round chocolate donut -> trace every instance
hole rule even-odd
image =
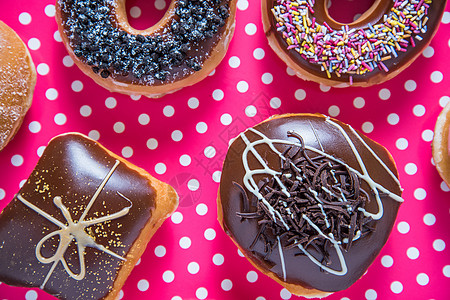
[[[317,114],[292,114],[273,117],[240,134],[231,144],[224,162],[218,199],[218,219],[225,231],[255,267],[284,286],[293,294],[311,297],[321,297],[347,288],[360,278],[375,259],[390,235],[402,198],[396,167],[390,154],[385,148],[337,120]]]
[[[411,64],[429,44],[437,30],[446,6],[446,0],[415,1],[409,0],[376,0],[368,10],[352,23],[344,24],[336,21],[329,15],[327,7],[329,0],[296,0],[292,1],[274,0],[262,0],[262,15],[264,27],[270,45],[281,59],[303,79],[310,80],[330,86],[342,87],[351,86],[368,86],[381,83],[394,77]]]
[[[151,97],[159,97],[195,83],[208,76],[224,57],[234,32],[236,0],[205,0],[201,1],[173,0],[163,18],[155,25],[145,30],[136,30],[129,25],[125,8],[125,0],[56,0],[56,18],[63,42],[72,58],[82,71],[108,90],[128,94],[145,95]]]

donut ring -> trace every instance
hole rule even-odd
[[[429,44],[437,30],[446,6],[446,0],[441,1],[381,0],[376,0],[369,10],[354,22],[345,24],[336,21],[329,15],[327,7],[328,0],[289,1],[279,0],[262,0],[262,17],[265,31],[270,45],[280,58],[302,78],[335,87],[358,86],[369,86],[384,82],[394,77],[411,64]]]
[[[234,32],[235,22],[236,0],[209,0],[201,1],[173,0],[163,18],[155,25],[145,30],[136,30],[129,25],[125,8],[125,0],[56,0],[56,19],[62,39],[71,57],[81,70],[97,83],[110,91],[152,97],[158,97],[196,83],[208,76],[224,57]]]

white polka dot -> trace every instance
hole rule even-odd
[[[204,150],[204,154],[207,158],[211,158],[215,156],[216,154],[216,150],[215,148],[211,146],[207,146]]]
[[[214,229],[210,228],[209,228],[205,230],[204,235],[205,239],[209,240],[210,241],[215,239],[216,235],[216,233]]]
[[[384,88],[379,91],[379,98],[382,100],[387,100],[391,97],[391,93],[389,89],[385,88]]]
[[[141,16],[141,12],[142,13],[140,8],[136,6],[134,6],[130,8],[130,16],[133,18],[139,18]]]
[[[177,142],[182,140],[183,136],[183,134],[180,130],[176,130],[172,132],[171,136],[172,140]]]
[[[445,107],[450,101],[450,97],[448,96],[442,96],[439,101],[439,105],[442,107]]]
[[[154,252],[157,257],[164,257],[166,253],[166,248],[164,246],[160,245],[156,246]]]
[[[30,14],[26,12],[22,12],[19,16],[19,22],[23,25],[27,25],[31,23],[32,19],[31,15]]]
[[[232,116],[230,114],[226,113],[224,114],[220,117],[220,119],[221,123],[226,126],[231,124],[232,120]]]
[[[152,138],[148,139],[146,144],[149,149],[152,150],[156,149],[158,145],[158,141],[156,139]]]
[[[249,7],[249,3],[248,0],[238,0],[237,3],[237,8],[242,11],[244,11]]]
[[[422,188],[418,188],[416,189],[415,189],[414,193],[414,197],[418,200],[424,200],[426,198],[427,192]]]
[[[201,203],[196,206],[196,213],[201,216],[206,215],[208,211],[208,206],[206,204],[202,203]]]
[[[58,96],[58,92],[57,90],[53,88],[49,88],[49,90],[48,88],[45,94],[47,99],[50,100],[55,100]]]
[[[38,295],[36,291],[34,290],[28,290],[25,295],[25,299],[28,300],[34,300],[38,299]]]
[[[430,78],[433,83],[439,83],[443,80],[443,76],[442,72],[438,71],[433,71],[430,77]]]
[[[174,107],[169,105],[168,105],[163,108],[163,112],[164,116],[168,117],[172,117],[174,115],[175,111]]]
[[[417,275],[416,280],[419,285],[424,286],[428,284],[429,282],[429,277],[428,275],[424,273],[421,273]]]
[[[184,154],[180,156],[179,161],[180,165],[185,166],[186,166],[190,165],[192,160],[190,156],[186,154]]]
[[[207,76],[213,76],[215,74],[216,70],[215,68],[212,72],[211,70],[211,73]]]
[[[173,271],[168,270],[164,272],[162,277],[164,282],[169,283],[173,282],[175,278],[175,276],[173,272]]]
[[[63,65],[67,67],[71,67],[75,64],[74,63],[73,59],[68,55],[64,57],[63,60]]]
[[[91,130],[88,134],[88,136],[92,139],[97,141],[98,139],[99,141],[100,135],[99,131],[95,130]]]
[[[434,136],[434,132],[432,130],[428,129],[422,132],[422,139],[426,142],[430,142],[432,141]]]
[[[243,93],[247,92],[249,88],[249,84],[245,81],[239,81],[237,84],[236,89],[237,87],[238,92]]]
[[[237,249],[238,254],[240,257],[244,257],[244,254],[239,250],[241,249]]]
[[[414,247],[411,247],[407,249],[407,255],[409,259],[413,260],[417,259],[420,255],[420,253],[418,249]]]
[[[281,104],[281,99],[277,97],[275,97],[270,100],[270,106],[274,109],[276,109],[280,108]]]
[[[130,98],[135,101],[136,101],[140,100],[142,96],[140,95],[130,95]]]
[[[388,255],[384,255],[381,259],[381,263],[384,267],[388,268],[392,267],[392,266],[394,262],[394,261],[392,257]]]
[[[196,262],[190,262],[187,267],[188,272],[191,274],[197,274],[199,271],[200,267],[198,263]]]
[[[48,65],[45,63],[40,63],[37,67],[36,69],[38,74],[42,76],[44,76],[48,74],[50,70]]]
[[[373,300],[377,299],[377,295],[376,291],[372,289],[368,289],[365,293],[365,296],[367,300]]]
[[[183,220],[183,216],[180,212],[176,211],[178,212],[173,213],[171,217],[171,221],[175,224],[180,224]]]
[[[359,109],[364,107],[365,105],[365,99],[361,97],[356,97],[353,102],[354,107]]]
[[[55,31],[53,36],[54,40],[58,42],[62,42],[62,39],[59,31]]]
[[[21,189],[22,187],[25,183],[27,180],[26,179],[22,179],[24,180],[20,181],[19,186]]]
[[[224,97],[224,92],[222,90],[218,89],[216,89],[215,91],[214,89],[212,96],[214,100],[219,101],[223,99]]]
[[[213,181],[219,183],[221,178],[221,171],[214,171],[212,177]]]
[[[170,299],[172,300],[184,300],[179,296],[175,296]]]
[[[79,92],[83,90],[83,83],[81,81],[77,80],[76,80],[72,82],[71,87],[74,92]]]
[[[44,10],[45,14],[49,17],[54,17],[56,12],[55,7],[54,5],[50,4],[46,6]]]
[[[436,221],[436,217],[433,214],[429,213],[425,215],[424,214],[423,220],[424,224],[430,226],[434,225]]]
[[[142,125],[148,125],[150,121],[150,116],[147,114],[143,113],[138,116],[138,122]]]
[[[157,163],[155,166],[155,172],[160,175],[165,173],[167,169],[166,165],[163,163]]]
[[[424,106],[422,105],[417,105],[415,106],[414,106],[413,110],[413,114],[418,117],[419,117],[423,116],[426,112],[426,110]]]
[[[362,128],[363,132],[367,133],[371,133],[374,129],[374,127],[373,123],[369,122],[365,122],[362,124]]]
[[[435,239],[437,240],[433,241],[433,246],[434,250],[435,250],[439,252],[443,251],[444,250],[446,245],[445,242],[441,239]]]
[[[206,288],[202,287],[201,287],[196,290],[196,297],[201,300],[206,299],[208,296],[208,292]]]
[[[229,59],[228,63],[229,61],[229,66],[232,68],[238,68],[240,65],[240,61],[239,57],[235,56],[233,56]]]
[[[289,67],[286,68],[286,72],[289,76],[293,76],[296,75],[296,72],[292,69]]]
[[[45,146],[42,146],[38,147],[37,151],[36,151],[38,156],[41,157],[46,147]]]
[[[333,117],[335,117],[339,115],[340,114],[340,110],[338,106],[334,105],[333,105],[331,106],[330,106],[328,110],[328,114]]]
[[[406,90],[410,92],[414,91],[417,87],[417,83],[413,80],[409,80],[407,81],[406,81],[404,86]]]
[[[280,297],[283,299],[289,299],[293,296],[292,295],[287,289],[283,288],[280,292]]]
[[[405,165],[405,171],[408,175],[412,175],[416,174],[418,169],[417,168],[416,164],[412,163],[409,163]]]
[[[254,271],[249,271],[246,276],[247,281],[251,283],[252,283],[256,282],[258,278],[258,274]]]
[[[188,237],[183,237],[179,240],[179,244],[182,249],[188,249],[191,245],[191,239]]]
[[[188,107],[192,109],[194,109],[198,108],[199,104],[199,100],[197,98],[193,97],[188,100]]]
[[[224,256],[221,254],[218,253],[214,255],[212,259],[213,263],[218,266],[222,265],[224,262]]]
[[[28,47],[32,50],[38,50],[40,48],[41,44],[40,40],[36,38],[31,38],[28,42]]]
[[[392,113],[390,114],[389,114],[387,118],[387,122],[392,125],[395,125],[399,123],[399,117],[396,113]]]
[[[3,200],[5,198],[6,194],[5,190],[1,188],[0,189],[0,200]]]
[[[125,124],[122,122],[116,122],[113,126],[113,130],[117,133],[123,133],[125,130]]]
[[[250,105],[245,108],[245,113],[248,117],[252,117],[256,116],[257,112],[257,110],[255,106],[251,105]]]
[[[121,152],[123,157],[128,158],[130,158],[133,154],[133,149],[131,147],[127,146],[125,146],[122,150]]]
[[[146,279],[142,279],[138,282],[137,286],[138,290],[142,291],[143,292],[148,290],[149,288],[149,283]]]
[[[17,167],[22,165],[24,161],[24,159],[21,155],[17,154],[11,157],[11,163],[12,165]]]
[[[443,181],[442,181],[440,185],[441,191],[442,189],[445,193],[446,192],[450,191],[450,189],[447,184]]]
[[[306,97],[306,91],[302,89],[298,89],[296,90],[294,95],[297,100],[301,100],[300,101],[305,99]]]
[[[92,113],[92,109],[91,107],[87,105],[82,105],[80,109],[80,113],[83,117],[87,117],[91,115]]]
[[[423,54],[423,56],[427,58],[431,58],[434,54],[435,52],[433,47],[429,46],[426,48],[425,49],[422,54]]]
[[[190,179],[187,184],[188,189],[192,191],[197,191],[199,189],[200,185],[199,181],[196,179]]]
[[[198,123],[197,123],[196,127],[196,131],[199,133],[203,134],[204,133],[208,130],[208,127],[206,123],[204,122],[200,122]]]
[[[396,142],[396,146],[399,150],[403,150],[407,149],[408,145],[408,140],[404,138],[398,138]]]
[[[66,123],[67,119],[66,115],[62,113],[57,113],[59,114],[56,114],[54,118],[54,122],[58,125],[64,125]]]
[[[441,20],[443,22],[441,23],[448,24],[450,23],[450,12],[446,11],[445,11]]]
[[[400,233],[405,234],[409,232],[410,230],[410,226],[407,222],[403,221],[401,222],[397,225],[397,229]]]
[[[393,281],[395,282],[392,282],[390,287],[392,292],[396,294],[400,294],[403,290],[403,286],[401,282],[397,281]]]
[[[450,265],[445,265],[447,266],[444,266],[442,271],[445,277],[446,277],[450,278]]]
[[[264,73],[261,78],[262,82],[265,84],[271,84],[273,81],[273,75],[270,73]]]
[[[155,8],[158,10],[162,10],[166,7],[166,3],[165,0],[156,0],[154,6],[155,4]]]
[[[247,35],[253,35],[257,32],[257,28],[255,24],[251,23],[248,23],[245,27],[245,31]]]
[[[40,132],[41,128],[41,124],[37,121],[34,121],[30,122],[30,123],[28,127],[30,132],[35,133],[36,133]]]
[[[253,52],[253,57],[258,60],[262,60],[263,59],[265,55],[265,51],[261,48],[256,48]]]
[[[320,86],[319,86],[321,91],[323,92],[327,92],[331,90],[331,87],[329,86],[325,86],[327,85],[320,84]]]
[[[221,288],[225,291],[229,291],[231,290],[233,285],[231,280],[227,279],[226,279],[221,282]]]
[[[351,300],[349,298],[345,297],[344,297],[339,300]]]

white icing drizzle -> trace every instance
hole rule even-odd
[[[48,234],[41,239],[36,246],[35,253],[38,260],[42,263],[46,264],[53,263],[40,288],[43,289],[60,261],[69,276],[76,280],[82,280],[85,276],[86,272],[85,257],[85,247],[95,248],[121,260],[127,260],[103,246],[95,242],[94,238],[85,232],[85,228],[97,224],[116,219],[121,217],[127,215],[132,206],[132,202],[118,191],[118,195],[128,201],[130,205],[117,212],[112,214],[89,220],[85,220],[88,212],[110,178],[120,162],[117,159],[113,166],[101,183],[90,200],[82,215],[78,221],[74,221],[67,207],[62,202],[62,198],[58,196],[54,197],[53,201],[56,207],[60,209],[63,215],[66,220],[67,224],[61,222],[48,213],[26,200],[20,194],[16,196],[22,203],[49,221],[61,228]],[[80,271],[77,275],[71,270],[64,256],[65,253],[73,240],[75,240],[80,264]],[[54,255],[50,257],[46,257],[42,256],[41,251],[44,243],[55,236],[59,236],[59,243],[56,251]]]
[[[379,220],[383,214],[383,206],[380,196],[379,191],[385,193],[394,200],[403,203],[403,199],[376,182],[371,178],[362,158],[356,149],[355,145],[342,127],[327,117],[325,121],[332,126],[337,128],[347,142],[355,157],[361,170],[361,172],[351,167],[342,161],[326,153],[319,139],[316,131],[310,122],[311,127],[319,145],[320,149],[287,140],[269,138],[261,132],[253,128],[249,128],[248,131],[252,132],[261,138],[251,142],[244,133],[239,134],[246,146],[242,154],[242,161],[245,172],[243,179],[243,183],[247,189],[261,201],[268,209],[275,223],[280,220],[288,232],[290,229],[283,219],[280,213],[272,207],[259,191],[258,186],[253,177],[255,175],[266,174],[273,177],[280,187],[282,192],[288,197],[290,196],[285,185],[281,181],[279,177],[281,173],[270,168],[255,148],[257,146],[262,144],[266,145],[283,160],[286,160],[282,153],[275,148],[274,144],[288,145],[302,147],[308,150],[323,156],[333,161],[343,165],[350,171],[354,173],[368,184],[374,193],[378,207],[378,212],[374,214],[363,209],[359,208],[366,216],[371,217],[375,220]],[[346,274],[348,269],[340,245],[344,243],[349,243],[348,238],[341,241],[337,241],[332,233],[324,234],[317,225],[312,222],[306,215],[302,214],[302,218],[306,220],[317,233],[326,239],[330,241],[336,251],[339,260],[340,270],[331,269],[319,261],[300,244],[296,246],[315,264],[324,270],[330,273],[338,276],[342,276]],[[351,131],[369,152],[380,164],[398,185],[401,190],[400,184],[397,178],[381,159],[359,135],[354,129],[350,127]],[[251,152],[263,168],[250,170],[248,156]],[[281,244],[279,236],[277,236],[279,250],[284,280],[286,282],[286,268]],[[321,202],[316,195],[316,191],[310,190],[317,201],[322,213],[325,217],[326,227],[330,226]],[[348,201],[340,189],[340,196],[333,194],[340,201],[344,202]],[[361,237],[361,232],[358,230],[352,240],[355,241]],[[292,167],[299,168],[291,162]],[[324,190],[331,195],[331,191]]]

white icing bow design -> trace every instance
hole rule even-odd
[[[120,162],[117,159],[114,165],[105,177],[90,200],[82,215],[78,221],[74,221],[67,207],[62,202],[62,198],[58,196],[54,197],[53,201],[56,207],[60,209],[67,223],[65,224],[25,199],[20,194],[16,196],[22,203],[48,220],[61,228],[48,234],[41,239],[36,246],[35,254],[38,260],[42,263],[46,264],[53,263],[45,279],[39,288],[43,289],[46,283],[47,283],[59,262],[61,262],[68,275],[76,280],[81,280],[86,276],[85,253],[85,247],[91,247],[97,249],[121,260],[126,260],[124,258],[101,245],[95,242],[94,238],[87,233],[84,229],[90,226],[119,218],[127,214],[132,206],[132,202],[121,193],[117,192],[120,196],[129,202],[129,205],[118,212],[112,214],[89,220],[84,220],[93,204]],[[74,273],[69,267],[64,255],[70,245],[74,239],[76,243],[80,266],[80,270],[78,274]],[[56,252],[50,257],[45,257],[41,254],[41,250],[45,242],[56,236],[60,237]]]

